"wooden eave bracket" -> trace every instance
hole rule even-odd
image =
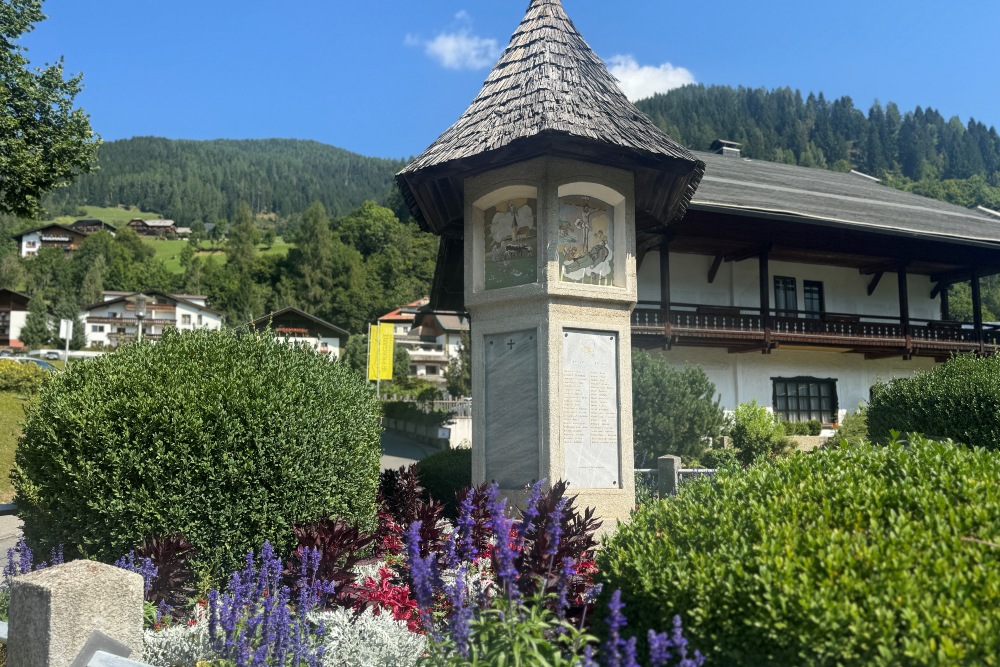
[[[708,273],[708,284],[713,284],[716,277],[719,269],[724,259],[724,255],[716,255],[710,269]]]
[[[884,272],[878,272],[874,274],[874,275],[867,288],[867,292],[868,296],[872,296],[884,274]]]

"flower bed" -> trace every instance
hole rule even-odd
[[[544,492],[541,481],[531,488],[523,511],[512,511],[494,487],[484,486],[462,492],[456,521],[445,520],[441,502],[423,499],[414,468],[384,474],[379,492],[379,525],[372,533],[335,519],[294,528],[298,543],[292,554],[277,554],[267,542],[221,585],[197,585],[187,565],[195,551],[179,537],[145,543],[115,563],[143,575],[146,582],[147,618],[145,662],[158,666],[329,665],[406,667],[412,665],[493,665],[502,657],[511,665],[638,665],[635,639],[623,639],[626,619],[618,593],[613,594],[608,612],[595,612],[594,601],[601,588],[595,581],[594,532],[599,527],[592,510],[578,511],[563,482]],[[668,633],[650,632],[648,665],[701,665],[701,656],[688,650],[678,621]],[[8,553],[7,581],[34,568],[31,551],[23,544]],[[604,618],[604,640],[592,635],[591,620]],[[56,551],[49,561],[60,561]]]

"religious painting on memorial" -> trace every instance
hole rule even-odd
[[[561,281],[613,286],[614,276],[614,207],[595,197],[573,195],[559,198],[559,220],[558,247]]]
[[[616,333],[579,330],[564,330],[560,381],[561,407],[561,431],[564,456],[564,479],[577,488],[622,488],[620,473],[618,368],[618,347]]]
[[[535,283],[537,276],[537,198],[518,198],[504,201],[484,211],[485,235],[485,289],[493,289]]]

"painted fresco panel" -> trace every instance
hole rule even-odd
[[[537,282],[537,199],[521,198],[505,201],[484,211],[485,289],[492,289],[522,285]]]
[[[559,217],[558,248],[560,267],[560,280],[569,282],[604,285],[613,285],[615,252],[614,241],[615,210],[613,206],[595,197],[573,195],[559,198]]]

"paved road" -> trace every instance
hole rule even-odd
[[[438,451],[436,448],[416,442],[398,434],[385,432],[381,438],[382,450],[383,454],[381,460],[383,469],[396,469],[402,466],[407,466]],[[6,563],[6,554],[8,549],[14,546],[20,537],[21,531],[21,520],[14,516],[0,516],[0,567]]]
[[[383,469],[397,469],[402,466],[407,466],[440,450],[434,447],[416,442],[402,435],[392,432],[384,432],[381,437],[382,452],[383,454],[381,460]]]

